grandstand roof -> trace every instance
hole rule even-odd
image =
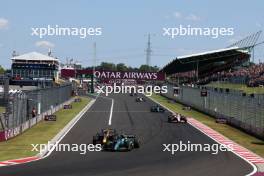
[[[206,67],[209,68],[211,64],[213,67],[217,64],[224,64],[228,62],[236,61],[239,58],[244,58],[249,59],[250,54],[246,48],[231,47],[229,48],[220,49],[216,50],[213,50],[205,52],[188,55],[176,57],[176,58],[166,65],[160,70],[160,72],[164,72],[169,75],[172,74],[176,73],[192,71],[192,70],[196,70],[197,66],[201,69]]]
[[[24,60],[39,61],[57,61],[59,60],[53,57],[48,56],[37,52],[29,52],[31,53],[27,53],[22,55],[16,56],[10,59],[13,60]]]

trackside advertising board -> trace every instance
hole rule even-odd
[[[95,74],[96,78],[103,79],[125,79],[142,80],[163,80],[165,79],[165,75],[161,73],[153,72],[127,72],[109,71],[95,71],[94,76]]]
[[[152,81],[150,80],[157,81],[161,81],[165,80],[165,75],[164,73],[156,72],[140,72],[122,71],[123,72],[117,71],[110,71],[100,70],[96,70],[94,73],[95,77],[99,79],[107,79],[105,80],[114,79],[124,79],[143,80],[147,80]],[[74,77],[77,75],[93,74],[91,73],[94,71],[90,70],[72,70],[62,69],[61,72],[62,77],[68,78],[69,77]]]

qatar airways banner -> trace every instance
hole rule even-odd
[[[165,80],[165,74],[161,73],[153,72],[127,72],[109,71],[98,71],[98,70],[94,72],[94,75],[99,79],[126,79],[143,80]]]
[[[94,74],[97,78],[105,80],[120,79],[125,79],[144,80],[161,80],[159,81],[165,80],[165,75],[164,73],[150,72],[142,72],[122,71],[124,72],[114,71],[96,70]],[[61,72],[61,76],[65,78],[74,77],[75,77],[78,75],[91,75],[93,72],[94,71],[90,69],[82,70],[66,69],[62,69]]]

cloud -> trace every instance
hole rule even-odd
[[[202,19],[198,16],[194,14],[192,14],[186,15],[178,11],[176,11],[172,13],[173,14],[167,15],[164,17],[167,19],[169,19],[171,17],[177,19],[182,19],[192,21],[198,21]]]
[[[169,15],[165,15],[164,17],[165,19],[169,19],[171,17]]]
[[[186,20],[195,21],[199,21],[201,18],[196,15],[192,14],[189,15],[185,17]]]
[[[256,21],[256,25],[259,29],[260,28],[262,27],[261,23],[257,22]]]
[[[37,41],[35,44],[36,47],[46,48],[50,49],[55,47],[55,44],[52,43],[48,41],[42,40],[44,41]]]
[[[9,21],[8,20],[4,18],[0,18],[0,29],[4,29],[8,28]]]
[[[182,14],[179,12],[174,12],[173,15],[173,17],[178,18],[176,19],[182,18]]]

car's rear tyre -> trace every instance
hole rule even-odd
[[[134,148],[134,144],[132,142],[128,144],[127,150],[130,151]]]
[[[140,141],[139,140],[135,140],[134,144],[134,148],[139,148],[140,146]]]
[[[98,140],[99,140],[98,136],[93,136],[93,140],[92,141],[93,145],[94,145],[98,144]]]

